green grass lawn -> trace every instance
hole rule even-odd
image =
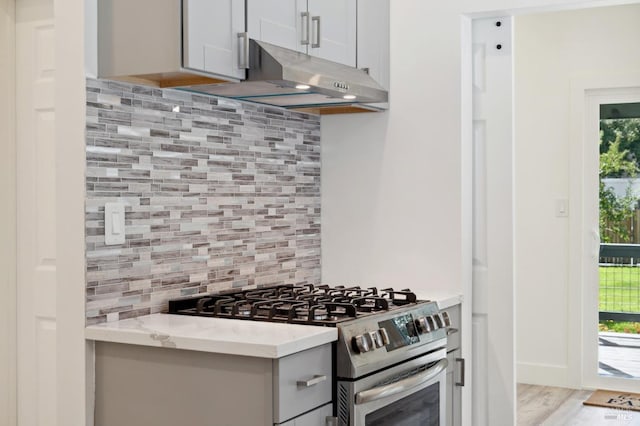
[[[599,271],[600,275],[599,309],[602,311],[629,312],[640,313],[640,267],[600,267]],[[600,331],[610,331],[640,334],[640,323],[634,322],[624,322],[602,321],[600,324]]]
[[[600,277],[599,308],[602,311],[633,312],[640,313],[640,267],[599,267]]]

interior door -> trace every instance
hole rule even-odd
[[[57,385],[56,368],[57,340],[56,327],[56,215],[55,159],[54,60],[55,51],[54,6],[52,0],[30,0],[16,2],[16,88],[19,95],[16,100],[17,146],[17,231],[20,236],[17,247],[18,299],[18,423],[22,426],[56,426]]]
[[[321,58],[355,67],[356,63],[357,7],[357,0],[308,0],[308,9],[311,16],[311,37],[309,48],[309,54]]]
[[[307,13],[307,0],[248,0],[247,5],[247,30],[251,39],[258,40],[307,54],[309,35],[310,17]]]
[[[472,308],[473,362],[472,366],[473,412],[474,426],[490,425],[515,424],[515,368],[513,250],[513,154],[512,119],[513,111],[512,76],[512,21],[510,17],[474,20],[472,29],[473,141],[473,295]]]
[[[16,425],[16,419],[16,263],[16,207],[15,123],[15,4],[13,0],[0,0],[0,138],[3,154],[0,158],[0,194],[4,207],[0,212],[0,295],[0,366],[0,425]]]

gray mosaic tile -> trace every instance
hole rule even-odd
[[[320,283],[320,122],[318,116],[175,90],[144,87],[118,82],[87,79],[86,157],[87,161],[86,184],[87,194],[85,216],[87,267],[86,308],[88,325],[165,311],[170,298],[231,288],[294,283]],[[106,246],[104,239],[104,203],[116,201],[125,203],[126,240],[123,245]]]

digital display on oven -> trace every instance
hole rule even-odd
[[[407,314],[383,321],[378,323],[380,328],[384,328],[386,330],[389,337],[389,342],[386,346],[387,351],[392,351],[402,347],[408,346],[419,342],[419,338],[412,315],[411,314]]]

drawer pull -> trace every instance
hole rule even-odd
[[[325,375],[314,375],[311,379],[304,381],[297,381],[298,388],[299,387],[310,387],[325,381],[327,380],[327,376]]]

